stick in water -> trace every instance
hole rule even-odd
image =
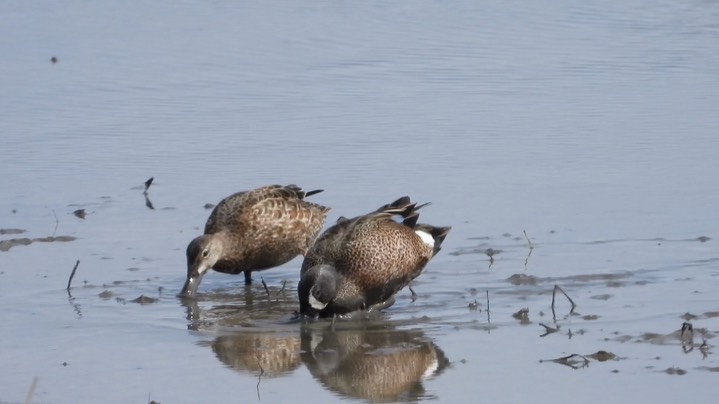
[[[75,265],[74,268],[73,268],[69,278],[66,290],[70,291],[69,290],[71,286],[71,283],[75,275],[75,274],[80,262],[80,260],[77,260]]]
[[[527,230],[523,230],[523,232],[527,241],[528,241],[529,247],[531,249],[533,249],[533,245],[526,231]]]
[[[525,229],[523,232],[528,243],[529,251],[526,257],[524,262],[524,266],[525,270],[527,269],[528,261],[533,251],[534,246],[533,245]]]
[[[555,301],[555,296],[558,289],[567,299],[568,299],[572,306],[570,313],[576,308],[576,304],[574,302],[568,295],[559,285],[555,285],[554,287],[552,299],[552,303],[551,305],[552,309],[554,309]]]
[[[277,293],[277,295],[279,295],[283,293],[285,289],[287,282],[287,280],[283,280],[282,286],[281,288]]]
[[[487,289],[486,291],[486,295],[487,305],[486,312],[487,310],[488,323],[490,323],[490,312],[489,293]]]
[[[145,183],[145,188],[143,193],[146,195],[154,179],[154,177],[150,177]]]
[[[30,404],[32,403],[32,399],[34,395],[37,386],[38,380],[38,376],[34,377],[34,378],[25,401],[24,404]]]
[[[56,210],[52,210],[53,216],[54,214],[55,221],[55,225],[52,237],[55,237],[59,224],[59,220],[55,211]]]
[[[268,297],[269,298],[270,296],[270,292],[266,283],[262,277],[261,278],[261,282],[265,290]]]

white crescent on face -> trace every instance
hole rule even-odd
[[[323,303],[318,300],[313,296],[311,292],[310,291],[309,298],[309,303],[312,308],[316,310],[320,310],[324,309],[327,305],[327,303]]]

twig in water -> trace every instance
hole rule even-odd
[[[533,245],[525,229],[523,232],[527,241],[528,241],[529,251],[525,259],[524,265],[525,271],[527,268],[528,261],[533,251],[534,246]]]
[[[77,318],[80,319],[82,318],[81,306],[77,303],[74,303],[74,298],[71,293],[70,290],[67,290],[68,297],[68,301],[73,307],[73,308],[77,315]]]
[[[283,280],[282,286],[280,290],[278,291],[276,295],[278,296],[284,292],[287,282],[287,280]]]
[[[59,224],[59,220],[56,213],[54,209],[53,208],[52,212],[55,218],[55,226],[52,237],[55,237]]]
[[[573,313],[574,309],[576,308],[576,304],[574,302],[567,294],[559,285],[555,285],[554,288],[552,297],[552,301],[551,306],[553,311],[555,306],[555,301],[556,291],[558,290],[568,299],[572,306],[571,311],[570,309],[570,314]]]
[[[261,282],[265,290],[268,297],[268,298],[272,297],[270,295],[270,292],[266,283],[262,277],[261,278]]]
[[[258,377],[258,381],[256,387],[258,399],[258,401],[261,401],[259,386],[261,382],[262,377],[264,374],[264,369],[261,364],[261,361],[259,355],[259,351],[256,355],[257,360],[261,371]]]
[[[532,243],[526,231],[527,230],[523,230],[523,232],[527,241],[528,241],[529,247],[531,249],[533,249],[534,248]]]
[[[528,261],[532,253],[533,249],[534,248],[530,248],[529,251],[528,255],[525,258],[524,267],[526,271],[527,267]]]
[[[33,380],[25,400],[23,404],[31,404],[37,385],[38,381],[38,377],[36,375]]]
[[[589,366],[589,359],[583,355],[575,354],[555,359],[548,360],[548,361],[568,366],[575,370],[577,369],[584,368]],[[540,360],[540,363],[544,362],[544,360]]]
[[[75,274],[80,262],[80,260],[77,260],[75,265],[74,268],[73,268],[69,278],[66,290],[69,292],[71,285],[71,283],[75,275]]]
[[[489,248],[485,250],[485,254],[489,257],[489,264],[488,269],[490,269],[494,262],[494,260],[493,256],[501,252],[501,250],[496,250],[492,248]]]
[[[150,210],[154,210],[155,209],[153,204],[151,200],[149,198],[147,194],[145,192],[144,196],[145,202],[146,207],[150,209]]]
[[[490,323],[490,308],[489,297],[489,293],[487,289],[486,292],[486,297],[487,305],[486,310],[488,319],[488,323]]]
[[[144,194],[148,194],[147,193],[154,179],[154,177],[151,177],[144,183],[145,187],[145,188],[143,192]]]
[[[542,323],[539,323],[539,325],[545,328],[545,333],[541,335],[540,336],[540,337],[544,337],[552,333],[558,332],[560,327],[558,325],[556,328],[550,327]]]

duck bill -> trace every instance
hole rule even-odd
[[[194,273],[188,277],[179,295],[181,297],[194,297],[196,294],[199,285],[203,275],[203,273]]]

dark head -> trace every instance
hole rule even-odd
[[[339,279],[336,269],[330,265],[323,264],[312,267],[302,275],[298,285],[298,292],[300,303],[300,314],[315,317],[336,297]]]
[[[188,245],[186,252],[187,258],[187,279],[179,295],[185,297],[194,296],[204,274],[215,265],[222,255],[223,251],[223,244],[221,239],[215,235],[207,234],[196,238]]]

